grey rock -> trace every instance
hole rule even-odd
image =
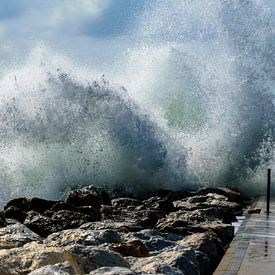
[[[15,224],[6,226],[8,227],[0,228],[0,249],[8,249],[18,247],[20,247],[27,243],[34,241],[38,241],[38,242],[42,241],[41,237],[29,229],[24,225],[19,223]]]
[[[95,246],[90,246],[75,245],[65,248],[70,251],[75,255],[77,255],[78,261],[84,273],[88,273],[94,270],[105,266],[114,267],[116,266],[129,268],[130,267],[127,261],[117,253],[108,250],[103,248],[99,248]]]
[[[97,269],[89,273],[89,275],[102,275],[100,274],[109,275],[144,275],[149,273],[137,272],[127,268],[121,267],[103,267],[98,269]]]
[[[53,265],[47,265],[40,268],[28,274],[29,275],[75,275],[74,269],[72,267],[69,262],[63,262],[65,263],[60,263]]]
[[[73,229],[70,229],[58,232],[57,232],[50,235],[44,241],[44,243],[49,244],[55,246],[64,246],[76,244],[80,244],[89,246],[94,245],[98,245],[106,243],[117,243],[121,242],[121,237],[119,233],[114,230],[110,229],[95,230]]]

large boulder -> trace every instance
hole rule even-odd
[[[137,272],[136,272],[128,268],[122,267],[102,267],[100,268],[90,272],[89,275],[144,275],[149,273]]]
[[[35,198],[27,198],[23,197],[21,198],[17,198],[10,201],[4,206],[4,210],[6,210],[10,207],[15,207],[19,209],[24,212],[27,212],[32,210],[42,214],[46,211],[51,209],[56,202],[56,201],[47,200],[39,198],[33,197]]]
[[[153,274],[162,273],[160,274],[178,275],[182,274],[195,275],[200,275],[199,263],[197,259],[195,251],[189,248],[175,247],[171,249],[166,250],[157,255],[144,258],[134,258],[131,264],[131,269],[138,271],[141,271]]]
[[[128,268],[130,267],[127,261],[121,256],[119,254],[101,247],[91,246],[75,245],[71,245],[73,246],[66,247],[75,255],[77,255],[78,261],[81,266],[83,273],[86,274],[101,267],[107,266],[112,267],[118,266],[119,267],[124,267]]]
[[[225,251],[223,247],[223,245],[221,241],[216,234],[215,234],[211,232],[206,232],[204,233],[198,233],[190,235],[179,241],[177,243],[183,246],[191,247],[195,250],[197,250],[203,253],[206,258],[207,256],[208,260],[206,263],[207,267],[202,263],[199,265],[204,266],[205,266],[203,274],[212,274],[215,268],[218,264]],[[201,258],[202,257],[197,257],[199,262],[200,262]],[[203,258],[204,262],[206,261]]]
[[[43,242],[47,244],[53,246],[65,246],[77,244],[89,246],[94,245],[99,245],[107,243],[109,244],[114,243],[120,243],[122,240],[120,234],[116,231],[111,229],[91,230],[88,229],[86,230],[78,228],[79,229],[70,229],[51,234]]]
[[[88,222],[95,221],[97,218],[97,216],[93,216],[68,210],[61,210],[56,212],[51,213],[53,216],[46,216],[38,213],[34,211],[29,211],[25,219],[24,224],[33,231],[42,237],[46,237],[50,234],[56,232],[67,229],[77,228],[84,224]]]
[[[197,195],[206,195],[212,193],[213,193],[227,197],[229,201],[234,202],[236,202],[240,204],[242,203],[244,198],[238,190],[235,190],[224,187],[225,188],[221,188],[207,187],[208,188],[203,188],[196,192]]]
[[[111,204],[111,200],[109,195],[103,188],[97,187],[91,185],[78,189],[72,190],[68,195],[66,201],[68,203],[78,207],[81,206],[91,206],[97,209],[100,209],[101,205],[109,205]]]
[[[15,224],[9,225],[8,226],[0,229],[0,249],[8,249],[17,247],[21,247],[25,244],[30,242],[35,241],[39,242],[42,241],[41,237],[29,229],[24,225],[19,223]]]
[[[0,212],[0,228],[3,227],[5,227],[7,224],[7,222],[4,214],[1,210]]]
[[[60,263],[52,265],[47,265],[40,268],[28,274],[29,275],[75,275],[74,269],[73,268],[69,262],[62,262],[64,263]]]
[[[7,270],[9,275],[27,274],[44,266],[49,265],[53,265],[59,263],[69,262],[70,265],[74,271],[75,274],[82,274],[82,271],[78,263],[78,261],[75,255],[67,250],[63,248],[57,247],[50,247],[34,242],[25,244],[23,247],[8,249],[0,249],[0,256],[1,260],[0,265],[0,269]]]

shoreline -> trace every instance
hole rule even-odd
[[[122,197],[111,198],[109,193],[102,188],[91,186],[87,186],[79,189],[72,190],[64,201],[54,201],[35,198],[17,198],[8,202],[1,213],[0,220],[0,255],[1,259],[0,268],[0,274],[29,274],[33,275],[44,274],[131,274],[195,274],[205,275],[212,274],[218,265],[234,236],[234,227],[231,223],[236,221],[236,216],[242,215],[244,209],[250,202],[235,189],[223,188],[204,188],[194,192],[161,190],[144,195],[138,198]]]

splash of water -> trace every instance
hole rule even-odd
[[[1,204],[12,197],[24,194],[55,198],[73,186],[94,182],[101,185],[122,184],[137,191],[146,188],[180,188],[184,186],[238,184],[250,181],[251,176],[271,158],[274,132],[274,107],[268,83],[274,66],[274,46],[268,11],[260,1],[220,0],[205,0],[185,1],[161,0],[151,2],[145,6],[143,14],[138,18],[136,26],[127,37],[131,42],[131,46],[118,61],[108,80],[96,73],[65,62],[48,50],[30,55],[30,62],[21,68],[4,72],[1,81],[0,176],[2,184],[0,199]],[[113,83],[121,83],[122,87]]]

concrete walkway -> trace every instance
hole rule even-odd
[[[275,274],[275,197],[271,198],[270,214],[266,216],[266,202],[265,197],[260,197],[254,208],[260,208],[261,212],[258,214],[248,214],[241,226],[220,264],[214,273],[214,275],[231,275],[235,274],[242,275],[270,275]]]

